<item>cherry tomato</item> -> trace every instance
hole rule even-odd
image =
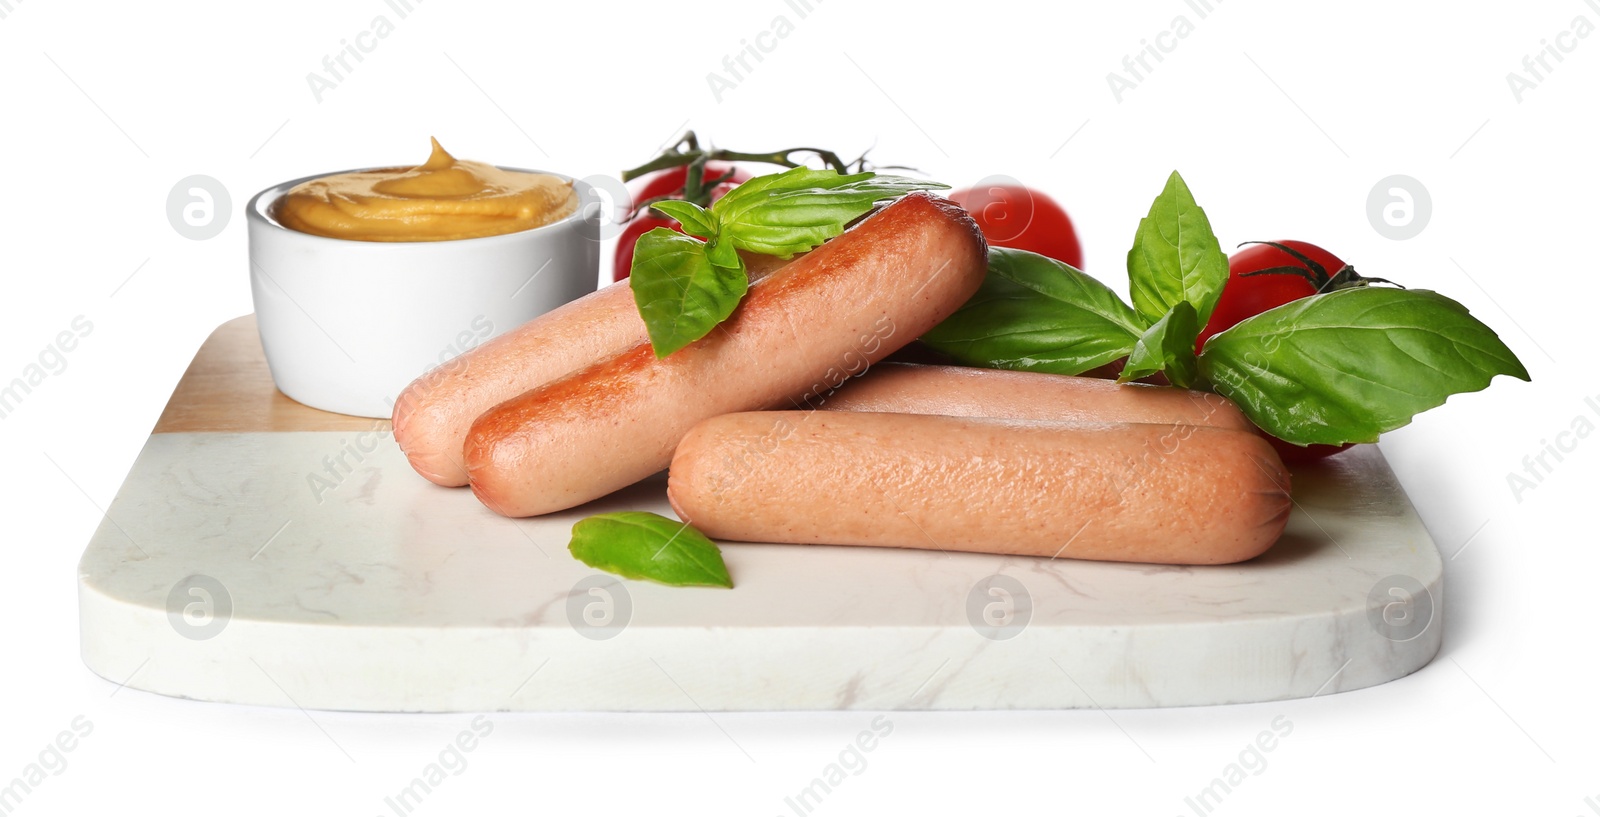
[[[635,195],[635,200],[642,202],[652,198],[664,196],[682,197],[687,174],[687,166],[679,166],[650,174]],[[732,175],[713,190],[711,196],[712,201],[719,198],[738,184],[751,178],[749,174],[731,165],[717,162],[707,162],[702,178],[707,180],[721,177],[731,171]]]
[[[641,235],[659,226],[682,232],[678,222],[650,211],[636,213],[621,235],[614,255],[613,282],[629,277],[636,242]],[[635,195],[634,200],[640,202],[664,196],[682,197],[688,167],[676,167],[651,174]],[[749,174],[735,167],[720,163],[707,163],[704,175],[706,179],[718,178],[731,172],[731,176],[711,190],[707,204],[720,198],[739,184],[751,178]]]
[[[1328,251],[1307,242],[1287,240],[1267,243],[1252,243],[1229,258],[1229,279],[1209,320],[1197,338],[1197,352],[1214,335],[1252,316],[1302,298],[1358,280],[1353,269]],[[1351,444],[1298,446],[1267,435],[1268,440],[1286,462],[1310,462],[1348,449]]]
[[[1207,324],[1197,336],[1197,351],[1213,335],[1259,313],[1317,293],[1319,284],[1347,267],[1345,263],[1324,249],[1306,242],[1287,240],[1278,242],[1251,244],[1229,257],[1229,280]],[[1310,265],[1279,246],[1296,251],[1310,261]]]
[[[681,228],[677,221],[649,213],[636,216],[626,227],[620,236],[614,258],[613,281],[621,281],[629,276],[637,240],[645,233],[657,227],[665,227],[681,233]]]
[[[1079,240],[1070,217],[1058,203],[1044,193],[1017,184],[994,184],[956,191],[948,197],[969,211],[982,230],[989,245],[1029,251],[1058,260],[1076,268],[1082,269],[1082,252]]]

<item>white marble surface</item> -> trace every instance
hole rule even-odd
[[[1176,568],[933,552],[738,544],[723,546],[736,590],[682,589],[612,579],[572,559],[565,550],[572,522],[599,510],[638,509],[669,513],[659,478],[566,514],[516,522],[494,516],[465,491],[437,488],[412,474],[386,434],[305,432],[157,434],[142,452],[84,556],[79,570],[83,659],[95,673],[133,688],[195,699],[310,708],[393,711],[558,710],[979,709],[1178,706],[1298,698],[1371,686],[1414,672],[1436,655],[1441,636],[1442,566],[1437,550],[1375,446],[1363,446],[1296,476],[1297,509],[1282,541],[1261,559],[1232,567]],[[1003,618],[1006,600],[972,589],[997,574],[1019,583],[1026,598],[1013,594],[1010,638],[988,638],[970,623],[988,603]],[[198,574],[223,587],[231,609],[213,592],[209,625],[203,599],[179,583]],[[1384,595],[1396,574],[1427,590],[1409,605]],[[333,485],[324,461],[345,452],[350,471]],[[612,631],[585,625],[584,611],[603,617],[609,592]],[[587,580],[611,585],[596,596],[580,585]],[[319,495],[309,475],[328,479]]]

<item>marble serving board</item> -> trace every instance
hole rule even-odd
[[[572,523],[596,511],[636,509],[670,513],[659,478],[566,513],[516,522],[493,515],[464,490],[434,487],[410,471],[383,422],[328,414],[294,403],[273,390],[251,317],[224,323],[202,347],[86,550],[79,571],[82,654],[90,670],[120,685],[185,698],[305,708],[384,711],[615,710],[982,709],[1184,706],[1299,698],[1366,687],[1407,675],[1430,662],[1441,642],[1442,564],[1434,544],[1376,446],[1362,446],[1294,475],[1296,507],[1285,536],[1267,555],[1242,565],[1188,568],[888,549],[729,544],[723,550],[737,589],[683,589],[619,580],[573,560],[566,549]]]

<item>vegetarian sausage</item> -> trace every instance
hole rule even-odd
[[[1215,394],[1163,386],[1121,384],[1096,378],[954,366],[882,363],[833,395],[815,401],[811,407],[842,411],[900,413],[1085,422],[1113,422],[1205,425],[1251,432],[1255,427],[1232,401]]]
[[[660,360],[647,342],[492,408],[473,424],[465,445],[466,467],[474,492],[489,508],[508,516],[531,516],[569,508],[622,488],[666,467],[682,435],[702,419],[726,413],[802,403],[812,395],[829,391],[943,320],[975,293],[986,272],[986,248],[981,234],[967,212],[942,198],[919,192],[907,195],[752,287],[731,318],[704,338]]]
[[[392,417],[393,435],[413,468],[426,479],[444,486],[465,486],[469,480],[463,463],[464,444],[471,424],[484,411],[527,390],[552,381],[641,343],[648,337],[626,279],[539,316],[426,373],[407,387],[396,401]],[[788,262],[769,256],[742,253],[751,280],[757,280]]]
[[[1205,426],[1141,424],[1088,425],[1042,421],[876,413],[775,411],[731,414],[702,421],[682,440],[671,463],[667,496],[679,516],[712,538],[758,542],[885,546],[1166,564],[1224,564],[1253,558],[1268,549],[1282,533],[1290,512],[1289,474],[1268,443],[1256,434]]]

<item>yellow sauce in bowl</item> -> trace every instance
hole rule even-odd
[[[274,216],[285,228],[324,237],[376,242],[445,241],[507,234],[544,226],[574,214],[579,200],[571,182],[551,175],[508,171],[480,162],[456,160],[434,139],[430,159],[420,166],[339,174],[307,181],[291,189],[277,204]]]

